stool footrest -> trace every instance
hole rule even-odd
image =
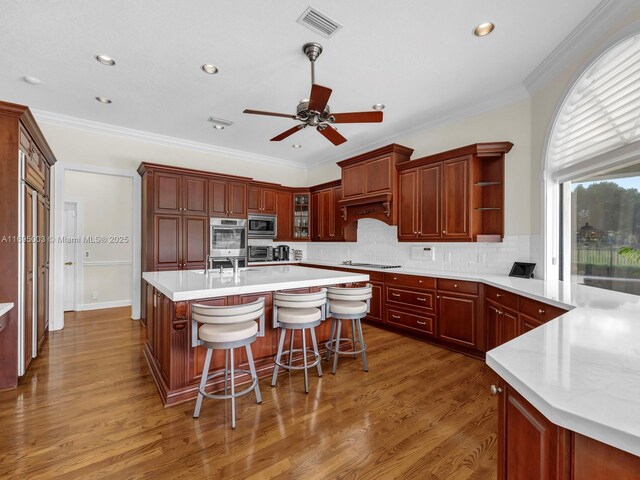
[[[338,339],[330,340],[326,342],[326,349],[331,352],[341,355],[353,355],[357,354],[362,353],[367,350],[367,345],[365,344],[361,346],[361,348],[356,350],[354,345],[352,350],[341,350],[343,349],[338,350],[334,348],[335,342],[339,339],[340,343],[345,342],[350,344],[354,344],[351,338],[341,337]]]
[[[235,377],[238,374],[244,374],[248,375],[252,377],[252,381],[250,386],[245,389],[234,394],[212,394],[198,389],[199,393],[208,398],[217,399],[226,399],[235,398],[246,394],[255,389],[258,382],[258,378],[253,378],[250,370],[245,370],[235,369],[234,371]],[[216,372],[207,376],[207,381],[208,381],[218,376],[225,375],[229,372],[223,370],[222,371]]]
[[[277,361],[277,355],[274,359],[274,363],[279,367],[289,370],[301,370],[308,369],[317,365],[321,360],[321,355],[317,354],[311,349],[306,349],[307,355],[310,353],[314,358],[313,362],[307,364],[307,366],[301,365],[296,366],[288,364],[281,363]],[[289,355],[290,351],[292,353],[303,352],[303,349],[293,349],[291,350],[286,350],[282,352],[282,355]]]

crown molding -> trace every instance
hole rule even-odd
[[[513,88],[508,89],[486,97],[482,100],[474,104],[463,107],[449,112],[445,114],[438,113],[430,115],[427,120],[419,124],[389,135],[375,142],[349,150],[337,155],[314,162],[307,163],[309,169],[322,165],[350,158],[363,152],[372,149],[383,147],[391,143],[403,142],[402,137],[408,135],[422,131],[435,128],[511,105],[529,98],[530,97],[527,91],[521,84]]]
[[[31,110],[38,123],[77,129],[92,133],[107,135],[126,139],[135,140],[151,144],[184,149],[202,153],[217,154],[236,159],[255,162],[262,162],[276,165],[280,165],[307,170],[306,165],[298,162],[283,159],[199,142],[192,141],[164,135],[84,119],[40,110]]]
[[[636,0],[602,0],[587,16],[525,79],[522,83],[532,96],[539,91],[566,67],[569,61],[583,54],[593,47],[617,23],[622,20],[631,8],[638,5]]]

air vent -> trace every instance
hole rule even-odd
[[[226,127],[233,125],[233,122],[228,120],[223,119],[212,116],[208,117],[208,122],[210,122],[214,124],[214,125],[218,125]]]
[[[332,37],[338,30],[342,28],[342,25],[321,12],[310,6],[309,6],[298,19],[296,22],[315,32],[327,38]]]

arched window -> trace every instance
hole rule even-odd
[[[557,114],[548,142],[545,175],[547,184],[545,220],[547,231],[545,249],[547,274],[558,275],[562,279],[640,295],[640,264],[633,256],[625,255],[625,250],[634,249],[640,250],[640,33],[625,38],[609,48],[590,64],[570,89]]]

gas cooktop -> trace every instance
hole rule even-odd
[[[380,269],[384,269],[401,268],[401,266],[399,265],[385,265],[381,264],[365,263],[357,263],[350,261],[344,261],[343,264],[346,265],[351,266],[366,267]]]

